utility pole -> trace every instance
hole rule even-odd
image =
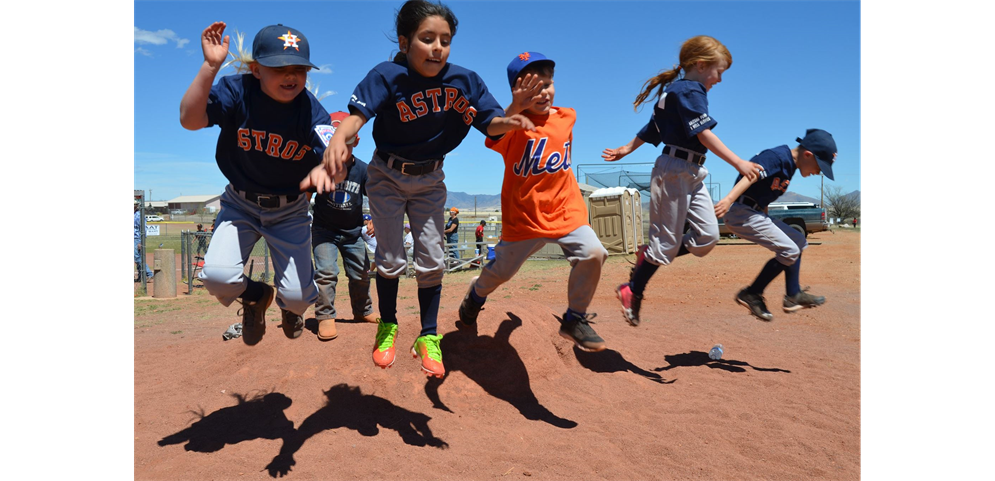
[[[824,190],[824,176],[821,172],[820,175],[820,208],[824,208],[823,194]]]

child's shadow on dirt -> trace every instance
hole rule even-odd
[[[267,439],[284,439],[294,431],[293,424],[282,412],[292,404],[291,399],[281,393],[273,392],[263,395],[258,395],[247,400],[247,396],[235,393],[231,394],[238,402],[235,406],[225,407],[207,415],[202,411],[193,413],[201,418],[187,428],[158,441],[159,446],[175,445],[186,442],[184,450],[206,453],[218,452],[227,444],[233,444],[258,438]]]
[[[569,429],[577,426],[577,422],[557,416],[540,404],[530,386],[529,375],[524,363],[515,348],[510,345],[509,340],[511,332],[522,325],[522,320],[508,311],[509,320],[503,320],[494,336],[477,336],[471,333],[458,330],[445,334],[441,342],[442,351],[445,352],[445,363],[446,373],[443,379],[430,378],[425,386],[426,395],[433,403],[433,407],[450,412],[454,412],[441,401],[438,391],[439,387],[452,372],[460,371],[483,388],[485,392],[514,406],[526,419],[542,421],[560,428]]]
[[[741,361],[721,359],[716,361],[709,358],[708,353],[697,351],[689,351],[691,352],[664,356],[669,365],[666,367],[655,368],[654,371],[660,372],[672,369],[678,367],[683,367],[706,366],[713,369],[719,369],[731,372],[747,372],[742,366],[746,366],[756,371],[771,372],[780,372],[789,373],[792,371],[778,368],[767,368],[755,367],[746,362]]]
[[[324,393],[328,399],[326,406],[318,410],[303,421],[298,429],[286,437],[279,453],[266,468],[272,477],[287,475],[296,463],[293,456],[309,438],[323,431],[345,427],[356,431],[363,436],[375,436],[379,434],[381,426],[387,429],[395,430],[406,444],[423,447],[430,446],[442,449],[448,448],[448,444],[433,435],[428,425],[431,418],[424,414],[406,410],[378,396],[362,394],[361,388],[342,383],[334,386]]]
[[[621,354],[616,351],[609,349],[599,352],[586,352],[574,346],[574,353],[579,363],[584,367],[594,372],[602,373],[623,372],[630,372],[646,378],[654,382],[662,384],[673,384],[675,380],[668,381],[657,374],[643,369],[626,360]]]

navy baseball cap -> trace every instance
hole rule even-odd
[[[364,221],[368,220],[372,220],[372,219],[371,215],[367,214],[365,214],[363,215],[363,219]]]
[[[822,173],[831,180],[834,180],[832,170],[832,166],[837,155],[837,149],[836,144],[831,134],[825,130],[817,129],[808,129],[804,138],[796,138],[796,141],[804,148],[810,151],[815,155],[818,164]]]
[[[274,68],[299,65],[308,66],[317,70],[318,68],[309,61],[309,43],[304,35],[296,29],[278,24],[265,27],[257,33],[253,41],[252,54],[252,59],[261,65]]]
[[[555,62],[542,54],[537,52],[524,52],[517,55],[507,67],[508,80],[511,87],[514,87],[516,79],[521,71],[527,66],[532,63],[541,61],[545,62],[549,62],[551,66],[555,66]]]

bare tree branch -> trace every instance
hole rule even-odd
[[[823,195],[827,211],[827,215],[833,218],[850,219],[860,216],[860,202],[858,196],[842,193],[842,187],[836,186],[826,186],[823,190]]]

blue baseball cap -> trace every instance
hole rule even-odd
[[[551,66],[555,66],[555,62],[542,54],[537,52],[524,52],[517,55],[507,67],[508,80],[511,87],[514,87],[516,79],[521,71],[530,64],[541,61],[545,62],[549,62]]]
[[[364,214],[363,216],[363,220],[365,221],[369,220],[373,220],[372,219],[371,215],[367,214]]]
[[[274,68],[299,65],[308,66],[317,70],[318,68],[309,61],[309,42],[300,31],[293,28],[278,24],[265,27],[257,33],[253,41],[252,54],[253,60],[261,65]]]
[[[825,130],[817,129],[808,129],[804,138],[796,138],[796,141],[804,148],[810,151],[815,155],[818,164],[822,173],[831,180],[834,180],[832,170],[832,166],[837,155],[837,149],[836,144],[831,134]]]

